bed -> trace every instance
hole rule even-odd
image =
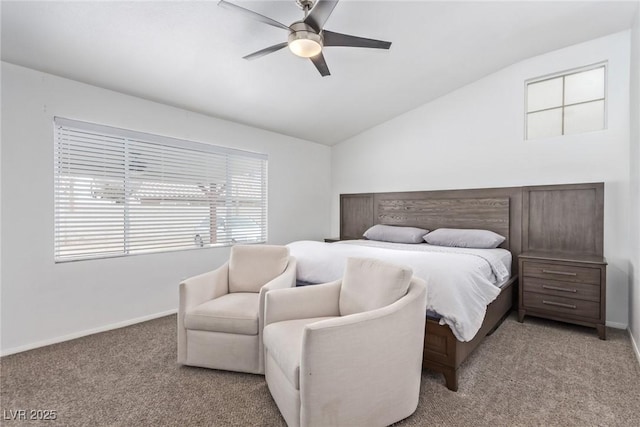
[[[602,256],[604,189],[604,183],[569,184],[481,189],[350,194],[340,194],[340,238],[331,240],[347,241],[361,239],[366,230],[377,224],[418,227],[433,231],[440,228],[481,229],[492,231],[506,238],[499,248],[510,253],[511,269],[502,282],[495,284],[499,289],[495,298],[486,307],[484,316],[476,331],[461,331],[444,321],[441,313],[428,312],[424,339],[423,367],[443,374],[447,388],[454,391],[458,390],[458,369],[484,338],[495,330],[517,302],[518,268],[518,256],[522,253],[563,253],[567,252]]]
[[[479,330],[483,322],[487,305],[494,301],[501,292],[501,287],[508,283],[512,261],[511,253],[504,249],[473,249],[432,245],[425,243],[411,244],[372,240],[347,240],[334,243],[326,243],[315,241],[297,241],[288,245],[291,255],[297,259],[297,274],[298,286],[331,282],[342,277],[347,259],[351,257],[381,259],[412,268],[414,275],[427,283],[427,315],[442,325],[448,325],[458,340],[464,342],[472,340]]]
[[[496,286],[496,296],[488,304],[483,319],[470,337],[466,332],[462,338],[460,332],[442,320],[440,313],[429,311],[427,317],[423,358],[423,368],[443,373],[447,388],[455,392],[458,388],[458,369],[471,352],[478,346],[485,336],[491,333],[511,310],[516,294],[517,272],[517,259],[521,244],[522,188],[518,187],[488,189],[405,192],[391,193],[341,194],[340,199],[340,241],[360,240],[364,232],[370,227],[376,224],[411,226],[434,230],[440,228],[487,229],[507,238],[499,247],[510,255],[508,275],[491,286]],[[300,272],[301,256],[296,247],[291,254],[297,257]],[[315,242],[326,245],[344,244],[350,242],[326,243]],[[303,275],[300,279],[308,278]]]

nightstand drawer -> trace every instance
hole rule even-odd
[[[529,292],[523,292],[523,304],[526,309],[533,309],[546,312],[550,314],[556,313],[562,315],[569,315],[574,317],[578,317],[596,319],[600,317],[600,302],[587,301]]]
[[[567,282],[577,282],[596,285],[600,284],[600,268],[579,267],[568,265],[560,265],[535,262],[524,262],[522,275],[525,276],[546,279],[559,280]]]
[[[599,285],[588,284],[572,282],[565,282],[553,280],[549,280],[530,277],[523,277],[523,290],[526,292],[533,292],[541,294],[556,296],[567,298],[585,300],[599,302],[601,289]]]

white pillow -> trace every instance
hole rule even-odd
[[[399,243],[423,243],[423,237],[429,230],[414,227],[396,226],[377,224],[366,230],[363,236],[370,240],[374,240],[381,241]]]
[[[501,243],[505,241],[505,237],[488,230],[476,229],[458,229],[440,228],[425,235],[424,240],[428,243],[433,245],[453,247],[472,248],[484,249],[497,248]]]

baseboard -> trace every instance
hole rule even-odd
[[[617,329],[621,329],[625,330],[628,329],[628,325],[623,323],[616,322],[606,321],[606,326],[609,327]]]
[[[0,356],[6,356],[42,347],[67,341],[98,333],[116,329],[147,321],[177,313],[177,309],[170,310],[141,317],[107,325],[66,335],[21,346],[1,351]]]
[[[640,348],[634,339],[633,335],[630,329],[628,329],[629,334],[634,352],[638,362],[640,365]]]

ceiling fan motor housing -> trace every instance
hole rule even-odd
[[[289,28],[291,29],[288,39],[289,47],[296,55],[304,57],[309,57],[317,55],[322,50],[323,44],[322,36],[312,27],[301,21],[293,23]]]

